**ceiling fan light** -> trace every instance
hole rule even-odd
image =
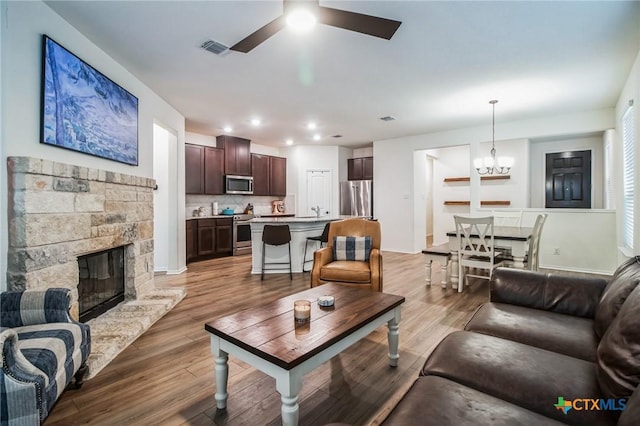
[[[316,16],[308,10],[300,8],[288,13],[286,20],[288,27],[297,32],[305,32],[310,31],[314,27],[317,20]]]

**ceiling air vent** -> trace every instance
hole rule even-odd
[[[396,118],[392,116],[383,116],[385,117],[380,117],[379,119],[386,122],[391,121],[397,120],[396,119]]]
[[[229,52],[229,47],[210,39],[202,43],[200,47],[208,51],[217,55],[221,55],[221,56]]]

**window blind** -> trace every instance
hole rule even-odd
[[[624,246],[630,249],[634,249],[634,200],[635,150],[634,146],[636,138],[634,124],[633,105],[631,105],[624,114],[622,120],[623,165],[623,200],[622,223],[622,242]]]

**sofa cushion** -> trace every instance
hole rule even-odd
[[[545,417],[518,406],[438,376],[424,376],[417,379],[409,390],[391,412],[381,425],[396,426],[430,426],[454,425],[458,426],[471,425],[557,425],[564,424],[549,418]]]
[[[358,261],[334,261],[321,267],[320,274],[320,279],[327,281],[349,282],[356,283],[369,283],[371,279],[371,274],[370,265],[368,262]]]
[[[586,318],[556,313],[554,312],[501,303],[486,303],[479,307],[465,327],[465,330],[481,333],[503,338],[593,362],[595,362],[598,342],[593,326],[593,320]]]
[[[604,394],[611,398],[629,397],[640,382],[640,322],[638,318],[640,311],[640,287],[636,287],[629,295],[611,324],[600,341],[598,348],[597,377]]]
[[[640,282],[640,268],[638,265],[640,258],[636,256],[630,259],[619,267],[614,274],[612,278],[605,288],[596,309],[595,320],[595,330],[598,337],[601,338],[618,313],[629,294],[637,287]]]
[[[640,387],[637,387],[631,396],[626,402],[626,406],[625,409],[621,415],[619,420],[617,426],[635,426],[640,425]]]
[[[361,237],[355,236],[335,236],[333,243],[333,259],[339,261],[361,261],[368,262],[372,246],[371,245],[371,236],[365,236]]]
[[[450,334],[442,341],[426,361],[421,375],[437,375],[556,420],[571,424],[615,424],[619,415],[617,411],[602,411],[571,410],[566,414],[555,407],[559,397],[569,400],[581,398],[594,399],[602,397],[596,376],[594,363],[523,344],[492,336],[464,331],[458,331]]]

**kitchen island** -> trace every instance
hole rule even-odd
[[[292,272],[303,272],[303,258],[307,237],[318,236],[322,234],[326,223],[351,217],[352,216],[330,217],[313,217],[258,217],[251,220],[252,260],[252,274],[260,274],[262,270],[262,233],[265,224],[282,225],[289,225],[291,236],[291,250]],[[288,262],[288,249],[286,244],[282,246],[267,246],[265,260],[267,262]],[[267,265],[265,273],[289,273],[288,265]],[[307,251],[307,260],[312,260],[314,251],[319,247],[317,242],[309,242],[309,247]],[[309,263],[307,269],[311,269],[311,263]]]

